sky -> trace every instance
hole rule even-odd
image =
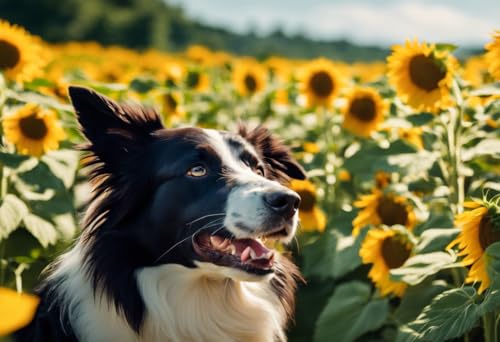
[[[251,30],[260,34],[266,34],[281,26],[286,33],[294,34],[300,32],[311,38],[331,40],[346,38],[356,43],[385,46],[403,42],[406,38],[417,38],[428,41],[453,43],[461,46],[480,47],[489,40],[494,29],[500,29],[500,0],[340,0],[284,0],[167,0],[167,2],[179,5],[184,8],[188,15],[205,23],[227,28],[236,32],[247,32]]]

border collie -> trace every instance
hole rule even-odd
[[[238,133],[196,128],[166,129],[155,111],[135,105],[121,105],[86,88],[70,86],[69,93],[83,133],[89,142],[82,147],[87,153],[82,162],[89,168],[93,196],[83,221],[83,231],[73,248],[51,265],[39,291],[42,300],[34,319],[30,325],[16,335],[22,341],[218,341],[286,341],[285,328],[294,310],[294,294],[300,274],[292,262],[263,243],[266,238],[288,243],[293,237],[297,226],[300,197],[285,186],[290,178],[305,179],[304,169],[291,157],[290,150],[261,126],[251,130],[241,126]]]

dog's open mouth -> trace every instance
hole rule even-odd
[[[252,273],[261,274],[265,274],[273,272],[273,264],[275,255],[275,251],[267,248],[262,242],[257,239],[246,238],[240,239],[225,238],[220,236],[205,233],[196,236],[193,240],[193,246],[195,251],[203,261],[210,262],[217,265],[236,268]]]

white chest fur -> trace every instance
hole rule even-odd
[[[276,294],[272,291],[269,278],[256,282],[242,282],[223,277],[209,268],[189,268],[172,264],[141,269],[136,274],[137,283],[146,307],[146,315],[141,335],[136,334],[105,298],[98,296],[95,300],[90,285],[83,273],[77,247],[64,257],[54,275],[65,275],[65,280],[58,289],[59,295],[63,296],[67,312],[77,335],[81,341],[125,341],[176,341],[254,341],[263,342],[279,340],[286,340],[283,329],[286,318],[284,310]]]

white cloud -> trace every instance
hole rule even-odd
[[[500,28],[500,20],[491,14],[500,10],[498,3],[486,7],[479,3],[472,13],[459,1],[447,1],[446,4],[430,0],[404,1],[378,1],[368,2],[339,0],[335,1],[322,0],[296,1],[256,0],[248,2],[229,0],[173,0],[184,5],[189,14],[208,23],[232,29],[241,32],[246,32],[251,27],[265,33],[280,25],[289,33],[305,31],[309,37],[327,39],[348,38],[360,43],[386,45],[403,42],[407,38],[417,37],[422,40],[479,46],[488,41],[493,30]]]
[[[394,43],[401,42],[408,38],[417,37],[424,40],[471,45],[483,44],[490,39],[490,35],[495,27],[492,21],[470,15],[457,9],[443,5],[423,2],[405,2],[394,4],[390,6],[380,6],[364,4],[322,4],[310,9],[302,18],[302,24],[311,32],[315,32],[318,37],[327,38],[334,36],[344,36],[365,43]]]

